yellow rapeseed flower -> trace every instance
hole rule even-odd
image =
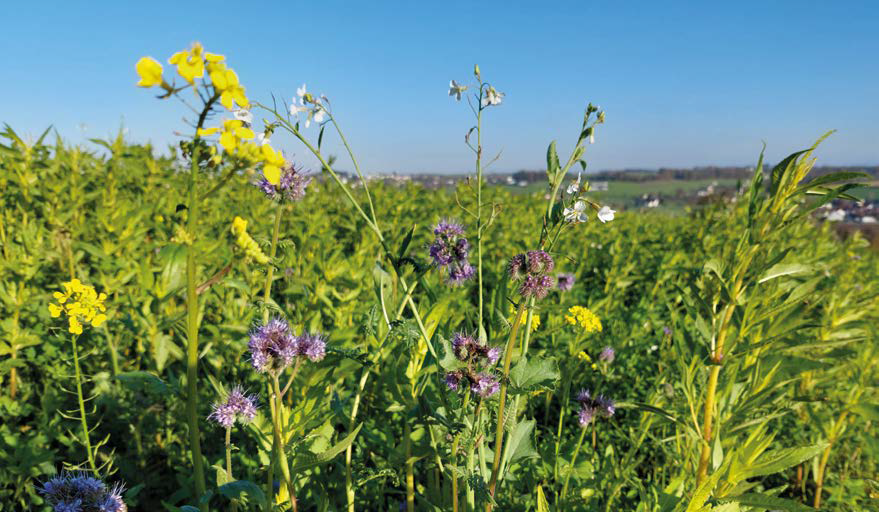
[[[532,313],[531,332],[535,332],[541,324],[540,316],[536,313]],[[508,319],[508,323],[512,324],[515,319],[515,311],[511,306],[511,315]],[[527,319],[527,312],[523,316],[522,325],[524,325]]]
[[[62,283],[65,292],[54,292],[53,296],[59,304],[50,303],[48,307],[51,317],[57,318],[64,314],[68,319],[69,332],[76,334],[82,334],[84,324],[89,324],[95,327],[102,325],[107,319],[105,314],[106,308],[104,302],[107,297],[106,293],[98,294],[92,286],[82,284],[79,279],[72,279],[71,281]]]
[[[199,78],[203,76],[205,67],[204,60],[204,53],[202,45],[196,41],[190,49],[175,53],[169,60],[169,64],[176,65],[178,73],[189,83],[193,84],[195,78]]]
[[[164,82],[162,74],[163,74],[163,67],[158,61],[150,57],[145,56],[138,60],[136,64],[136,70],[141,80],[137,84],[137,86],[144,87],[161,86]]]
[[[246,257],[252,259],[258,263],[263,264],[268,263],[269,259],[256,242],[247,232],[247,221],[237,215],[233,220],[231,228],[231,232],[236,236],[236,245],[245,252]]]
[[[580,306],[574,306],[568,309],[569,315],[564,316],[568,324],[580,327],[588,333],[601,332],[603,328],[600,319],[591,311],[587,308]]]

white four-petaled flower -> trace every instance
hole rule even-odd
[[[578,199],[570,208],[565,208],[563,212],[564,219],[569,222],[576,223],[586,222],[588,219],[586,212],[588,206],[586,202]]]
[[[611,209],[607,206],[602,206],[599,210],[597,214],[598,219],[603,223],[614,220],[614,215],[616,211]]]
[[[566,192],[567,194],[572,195],[576,194],[579,192],[581,180],[581,174],[579,171],[576,181],[573,182],[567,187]]]
[[[253,115],[249,110],[245,109],[238,109],[233,112],[235,119],[242,121],[247,124],[252,124],[253,119]]]
[[[467,88],[467,86],[458,84],[455,80],[451,80],[449,88],[449,96],[455,96],[456,100],[459,101],[461,100],[462,94]]]
[[[489,86],[485,94],[482,99],[481,106],[483,107],[500,105],[502,101],[505,94],[497,91],[494,87]]]

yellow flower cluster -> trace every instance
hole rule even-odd
[[[595,370],[598,368],[598,364],[592,362],[592,359],[587,352],[583,351],[580,351],[577,356],[578,359],[585,362],[587,364],[591,363],[591,369]]]
[[[174,54],[168,62],[176,67],[177,71],[183,79],[191,85],[195,85],[195,79],[204,77],[206,71],[211,83],[204,81],[205,87],[209,87],[214,98],[219,97],[219,102],[229,110],[248,107],[250,103],[236,73],[227,66],[224,55],[205,52],[201,44],[196,42],[188,49]],[[239,157],[263,165],[263,175],[273,185],[279,185],[281,170],[285,164],[284,156],[266,143],[258,144],[254,142],[255,134],[243,121],[236,119],[224,121],[222,128],[216,127],[199,130],[198,136],[208,136],[220,132],[220,143],[228,154],[234,154]],[[164,81],[162,64],[150,57],[143,57],[136,63],[136,70],[140,78],[137,85],[143,87],[161,86],[170,93],[176,91]]]
[[[237,215],[232,222],[231,231],[236,237],[236,244],[245,254],[249,258],[261,264],[266,264],[269,260],[268,256],[264,253],[256,242],[247,232],[247,221]]]
[[[539,315],[536,313],[532,313],[531,332],[535,332],[541,325],[541,321]],[[512,324],[515,319],[515,310],[511,307],[510,311],[511,315],[508,319],[508,323]],[[523,316],[522,322],[523,327],[527,319],[527,312]]]
[[[97,328],[107,320],[105,313],[106,309],[104,302],[107,297],[105,293],[98,294],[93,286],[82,284],[77,278],[70,281],[62,283],[65,292],[54,292],[53,296],[60,304],[50,303],[48,307],[50,313],[53,318],[61,317],[62,313],[68,316],[69,332],[80,335],[83,331],[83,324],[90,324]]]
[[[602,331],[602,325],[600,319],[591,311],[587,308],[580,306],[573,306],[567,311],[571,314],[564,316],[567,323],[571,325],[578,326],[585,330],[587,333],[600,332]]]

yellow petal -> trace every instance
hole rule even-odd
[[[55,304],[49,304],[48,308],[51,316],[54,318],[58,318],[63,310],[63,308]]]
[[[255,137],[255,133],[249,128],[240,127],[235,130],[235,135],[242,139],[252,139]]]
[[[219,54],[215,54],[208,52],[206,52],[204,56],[207,61],[211,63],[214,63],[219,62],[225,60],[225,56]]]
[[[91,322],[94,327],[98,327],[106,321],[107,317],[105,314],[97,314],[92,320]]]
[[[209,136],[214,134],[218,132],[220,128],[216,127],[213,127],[209,128],[197,129],[197,135],[200,136]]]
[[[280,181],[281,169],[274,165],[269,164],[264,166],[263,171],[264,176],[269,183],[276,186],[278,185]]]
[[[150,57],[142,57],[136,64],[136,70],[141,80],[136,84],[141,87],[149,87],[163,84],[162,74],[163,70],[162,65],[157,61]]]
[[[82,326],[74,315],[69,318],[69,333],[80,334],[83,332]]]

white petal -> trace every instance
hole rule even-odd
[[[306,88],[306,84],[302,83],[304,84],[301,87],[297,88],[297,94],[300,98],[304,97],[307,92]]]

